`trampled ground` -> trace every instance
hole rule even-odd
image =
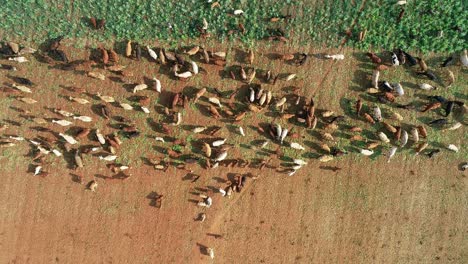
[[[164,148],[173,147],[172,143],[155,142],[154,137],[163,136],[158,127],[158,122],[168,122],[161,110],[172,92],[182,91],[191,97],[196,89],[217,87],[227,95],[239,88],[239,111],[246,107],[241,102],[249,89],[240,80],[230,80],[228,69],[238,73],[237,67],[227,68],[199,63],[205,71],[186,82],[170,78],[169,70],[153,62],[120,59],[135,76],[122,78],[126,84],[136,84],[156,75],[163,83],[163,95],[148,89],[137,94],[152,98],[149,115],[110,106],[113,117],[120,115],[134,120],[143,135],[133,139],[125,139],[117,153],[119,162],[132,166],[127,180],[115,179],[103,161],[92,155],[84,155],[85,168],[71,170],[73,161],[69,154],[64,158],[48,157],[43,169],[51,173],[45,177],[33,177],[31,171],[30,144],[18,143],[16,147],[2,148],[1,162],[3,183],[0,188],[2,222],[0,226],[0,260],[7,263],[129,263],[205,263],[211,261],[204,253],[204,247],[214,248],[216,262],[225,263],[380,263],[463,262],[467,257],[467,230],[464,221],[467,217],[466,173],[458,170],[459,164],[467,159],[465,128],[446,132],[429,128],[429,150],[451,143],[461,147],[458,154],[444,149],[430,160],[426,155],[415,156],[413,144],[398,152],[389,164],[383,154],[370,158],[359,156],[355,149],[365,143],[349,143],[352,133],[344,132],[348,126],[357,125],[364,128],[363,138],[376,141],[380,125],[371,126],[352,113],[355,100],[361,96],[368,110],[377,101],[364,92],[369,86],[372,66],[361,52],[344,49],[345,61],[335,62],[320,59],[320,53],[335,51],[321,47],[294,50],[284,45],[261,44],[256,51],[255,65],[260,75],[253,83],[261,83],[261,72],[268,69],[281,74],[297,73],[297,78],[290,81],[279,80],[276,85],[261,84],[278,98],[290,94],[291,86],[299,87],[303,101],[314,94],[319,114],[322,109],[332,110],[347,118],[340,126],[335,146],[348,150],[350,154],[328,163],[321,163],[315,158],[324,153],[318,147],[318,133],[278,118],[278,111],[270,108],[258,114],[249,113],[243,121],[234,125],[232,121],[216,120],[206,115],[207,100],[203,99],[182,111],[185,125],[174,129],[174,136],[186,139],[187,146],[176,147],[186,154],[195,152],[194,157],[201,158],[199,139],[215,137],[190,133],[190,125],[216,125],[224,127],[216,137],[227,137],[234,148],[229,151],[229,157],[251,160],[267,158],[278,145],[272,141],[265,152],[251,149],[253,140],[269,138],[251,126],[277,121],[284,126],[293,126],[299,138],[293,139],[306,147],[306,151],[293,151],[284,145],[281,160],[275,159],[263,170],[252,168],[221,168],[206,170],[197,164],[186,165],[186,169],[201,177],[196,183],[188,172],[171,166],[166,172],[155,170],[146,161],[154,157],[166,157],[166,161],[179,162],[164,155]],[[77,126],[100,128],[106,135],[118,130],[110,127],[117,122],[104,120],[88,105],[69,103],[65,96],[79,96],[67,90],[68,86],[81,86],[91,94],[112,95],[119,101],[132,103],[131,86],[118,82],[115,75],[99,68],[108,78],[104,81],[89,78],[79,71],[66,71],[50,67],[31,58],[31,63],[18,65],[18,72],[2,72],[1,83],[12,83],[7,74],[29,78],[36,83],[32,97],[40,102],[33,105],[26,105],[13,98],[15,94],[1,92],[1,119],[10,126],[3,134],[16,134],[29,138],[39,135],[53,139],[54,133],[34,131],[35,124],[25,115],[58,118],[49,108],[54,107],[93,117],[97,122],[90,125],[76,121]],[[424,80],[414,74],[414,69],[403,66],[382,73],[381,79],[403,82],[407,94],[397,102],[405,104],[414,101],[419,108],[426,102],[425,96],[436,92],[422,92],[415,87]],[[450,66],[458,79],[450,89],[441,88],[437,94],[466,101],[466,71],[457,66]],[[439,110],[423,114],[380,105],[386,115],[390,109],[399,112],[405,119],[401,126],[418,125],[442,116]],[[249,180],[241,193],[234,193],[231,198],[222,197],[216,190],[226,186],[236,173],[250,173],[259,178]],[[276,59],[277,55],[296,51],[305,52],[311,55],[306,65],[297,67]],[[290,177],[274,170],[292,158],[304,158],[309,164]],[[243,52],[233,45],[227,46],[213,46],[213,50],[228,50],[228,66],[244,64]],[[213,196],[213,206],[207,210],[197,207],[198,193],[206,193]],[[87,59],[90,51],[68,48],[71,59]],[[437,67],[441,59],[434,56],[427,60],[439,76],[444,76],[443,70]],[[85,184],[95,178],[99,184],[96,194],[85,189]],[[153,207],[153,197],[164,194],[162,209]],[[41,125],[56,132],[74,131],[51,124]],[[244,139],[236,131],[235,125],[243,125],[247,135]],[[294,97],[288,96],[287,109],[294,109]],[[97,145],[96,139],[91,137],[79,143]],[[195,220],[202,211],[208,218],[202,223]],[[82,94],[95,105],[101,103],[92,96]],[[463,117],[455,113],[450,122],[463,121]],[[388,144],[375,152],[388,153]],[[30,114],[20,113],[18,109],[28,109]],[[208,89],[207,96],[215,96],[212,89]],[[337,172],[330,171],[335,166],[342,168]],[[322,131],[323,123],[316,130]]]

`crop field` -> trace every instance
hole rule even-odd
[[[28,141],[16,141],[14,146],[0,145],[0,164],[2,180],[0,187],[0,263],[465,263],[468,258],[468,240],[466,220],[468,216],[467,171],[460,171],[460,165],[468,160],[466,124],[466,113],[458,106],[446,117],[444,107],[421,113],[432,95],[467,103],[468,71],[457,59],[465,47],[467,19],[462,1],[408,1],[402,22],[396,23],[401,8],[392,1],[219,1],[219,8],[206,1],[63,1],[6,1],[0,10],[0,41],[13,41],[40,49],[52,38],[64,36],[60,46],[71,61],[95,59],[98,63],[91,67],[80,65],[72,70],[63,62],[45,62],[41,56],[45,50],[26,56],[29,62],[17,63],[0,57],[0,64],[16,66],[17,71],[0,70],[0,133],[2,142],[12,136],[46,141],[64,154],[61,158],[49,153],[40,163],[31,160],[37,151]],[[400,46],[416,57],[422,57],[437,77],[434,81],[418,73],[419,66],[402,65],[381,71],[380,80],[402,84],[406,93],[393,103],[379,101],[377,95],[367,93],[375,66],[365,54],[372,49],[383,59],[383,64],[391,65],[389,51]],[[201,72],[186,80],[175,78],[170,66],[151,59],[144,47],[141,60],[124,57],[127,39],[158,49],[164,48],[198,64]],[[356,113],[355,104],[359,98],[363,103],[362,112],[370,113],[379,105],[385,122],[406,130],[423,124],[429,135],[416,144],[413,138],[387,163],[389,149],[400,144],[380,121],[372,125]],[[117,135],[122,141],[115,162],[100,160],[99,155],[108,155],[107,149],[82,155],[84,167],[76,167],[73,150],[100,145],[94,134],[96,128],[106,135]],[[228,166],[206,169],[206,156],[202,143],[227,138],[228,158],[249,161],[249,166]],[[248,107],[249,87],[260,87],[273,93],[273,103],[254,113]],[[314,98],[319,123],[315,129],[307,128],[294,117],[287,119],[283,115],[296,113]],[[126,74],[111,72],[101,61],[98,47],[115,48]],[[200,53],[190,56],[183,53],[197,44],[211,52],[226,51],[225,65],[205,63]],[[323,132],[329,132],[335,138],[325,143],[348,154],[320,163],[319,158],[329,154],[321,145]],[[69,150],[58,132],[75,135],[82,126],[94,131]],[[131,104],[135,109],[126,111],[116,103],[107,103],[111,119],[102,116],[98,94],[112,96],[117,102]],[[218,191],[236,181],[238,175],[248,176],[243,190],[224,198]],[[291,130],[284,144],[272,139],[267,132],[270,122]],[[33,81],[32,93],[26,95],[11,88],[16,76]],[[388,133],[391,142],[379,144],[370,156],[362,156],[358,150],[379,141],[378,132]],[[75,114],[92,117],[93,122],[87,123],[58,115],[53,108],[59,108]],[[308,54],[306,63],[300,66],[280,58],[283,54]],[[142,132],[138,137],[128,138],[122,127],[122,117]],[[221,114],[219,120],[211,117],[209,97],[218,97],[224,107],[216,107]],[[173,95],[180,92],[190,98],[188,105],[171,107]],[[240,79],[240,66],[257,73],[250,85]],[[182,125],[172,126],[173,119],[165,113],[165,106],[182,114]],[[284,171],[292,165],[293,158],[308,162],[290,177]],[[91,29],[90,16],[106,19],[105,30]],[[222,127],[216,135],[192,132],[198,126]],[[198,207],[200,193],[214,198],[211,208]],[[334,113],[332,117],[342,116],[335,129],[329,127],[329,119],[322,116],[327,110]],[[203,40],[197,27],[201,27],[203,18],[208,21],[210,37]],[[149,97],[149,115],[139,110],[141,96]],[[123,174],[111,172],[111,163],[131,166]],[[448,125],[440,127],[427,125],[430,121],[447,117]],[[440,63],[456,51],[456,61],[447,67],[441,67]],[[324,54],[345,54],[342,61],[324,60]],[[236,114],[247,112],[238,123],[226,112],[230,108]],[[422,82],[437,86],[437,90],[424,91],[418,87]],[[73,125],[61,127],[50,120],[73,120]],[[135,84],[148,83],[149,89],[132,93]],[[153,76],[161,81],[162,93],[153,90]],[[268,37],[284,33],[287,41],[268,41]],[[275,83],[264,80],[268,70],[279,77]],[[88,71],[103,73],[106,80],[89,78]],[[417,156],[415,150],[420,142],[428,142],[428,147]],[[39,163],[48,174],[34,176],[34,169]],[[21,95],[33,98],[38,102],[30,105],[20,101]],[[283,97],[287,98],[284,111],[273,105]],[[70,102],[69,96],[87,99],[89,104]],[[154,160],[168,165],[166,171],[155,169]],[[92,179],[98,183],[96,192],[90,191],[87,185]],[[206,92],[196,103],[193,96],[204,87]],[[455,82],[448,87],[448,70],[454,74]],[[256,58],[249,64],[247,50],[253,50]],[[305,150],[289,148],[291,142],[299,143]],[[458,122],[463,126],[455,130],[444,129]],[[459,152],[447,150],[448,143],[459,147]],[[245,11],[242,16],[231,15],[236,8]],[[168,124],[173,133],[165,133],[161,124]],[[237,92],[232,108],[229,98],[233,91]],[[357,36],[365,29],[367,35],[361,42]],[[266,147],[258,148],[261,140],[270,140]],[[393,111],[404,118],[400,121],[392,118]],[[214,260],[208,256],[207,247],[214,250]],[[351,132],[350,127],[361,127],[363,132]],[[198,221],[201,213],[206,213],[206,221]],[[410,105],[415,109],[404,109],[397,106]],[[160,209],[155,198],[162,197]],[[81,94],[71,87],[84,88]],[[44,118],[46,123],[37,123],[37,118]],[[244,137],[239,132],[239,126],[246,132]],[[431,159],[427,154],[438,149]],[[242,33],[238,23],[247,30]]]
[[[397,22],[402,7],[395,5],[396,1],[380,0],[371,1],[359,0],[320,1],[316,0],[294,1],[258,0],[240,1],[219,1],[219,6],[212,7],[212,2],[193,0],[169,1],[118,0],[112,1],[70,1],[24,0],[22,1],[7,1],[2,4],[0,30],[3,36],[12,40],[20,39],[29,43],[41,43],[47,39],[62,36],[69,38],[84,39],[87,43],[130,39],[143,42],[152,42],[156,41],[172,46],[178,46],[179,41],[185,41],[199,37],[204,18],[209,24],[208,31],[215,39],[223,41],[231,40],[239,40],[248,45],[255,45],[255,41],[281,34],[298,46],[307,43],[324,44],[337,47],[347,32],[351,37],[347,45],[362,49],[391,49],[398,47],[408,50],[447,52],[459,51],[466,47],[468,15],[464,10],[464,1],[447,0],[408,1],[401,21]],[[89,17],[105,19],[105,31],[94,31],[90,28]],[[243,16],[233,16],[233,11],[239,9],[244,11]],[[362,41],[358,41],[359,32],[368,32]],[[239,29],[239,24],[244,24],[245,32]],[[280,18],[275,22],[270,22],[271,18]]]

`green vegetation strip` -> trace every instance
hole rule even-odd
[[[152,0],[148,1],[138,0],[68,1],[23,0],[19,1],[3,1],[0,11],[0,35],[6,38],[34,43],[40,43],[48,38],[60,36],[91,39],[98,41],[108,41],[130,39],[143,42],[156,40],[172,45],[177,45],[180,41],[199,37],[203,18],[209,23],[208,32],[217,40],[238,39],[248,44],[278,33],[280,29],[297,44],[314,42],[336,47],[355,19],[357,23],[351,32],[353,36],[347,44],[360,49],[378,48],[391,49],[397,47],[412,50],[447,52],[459,51],[466,48],[467,37],[468,13],[464,11],[464,1],[456,0],[441,0],[409,1],[404,7],[406,12],[399,24],[397,20],[402,7],[392,0],[348,0],[326,1],[307,0],[303,1],[249,0],[219,1],[220,6],[212,8],[208,1],[194,0],[166,1]],[[89,17],[104,18],[106,22],[105,30],[92,30],[89,24]],[[269,22],[270,17],[278,17],[292,14],[292,19]],[[367,29],[367,35],[362,42],[357,42],[358,33]],[[246,12],[241,16],[234,16],[232,12],[238,8]],[[247,31],[243,35],[239,28],[241,22]],[[363,11],[359,10],[364,3]]]

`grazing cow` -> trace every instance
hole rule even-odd
[[[290,145],[291,148],[299,150],[305,150],[305,148],[301,145],[295,142],[291,142]]]
[[[447,145],[447,149],[452,151],[457,152],[459,151],[459,148],[456,146],[452,144],[448,144],[450,145]]]
[[[71,113],[64,110],[58,108],[54,108],[53,111],[55,113],[57,113],[65,117],[71,117],[75,115]]]
[[[106,142],[106,141],[103,135],[101,134],[99,129],[96,129],[95,133],[98,140],[100,144],[104,145]]]
[[[389,143],[390,142],[389,138],[384,134],[386,133],[380,132],[378,134],[379,139],[383,142],[385,143]]]
[[[393,126],[385,122],[382,122],[382,123],[387,130],[391,133],[396,133],[397,131],[397,129]]]
[[[395,140],[399,141],[401,137],[401,131],[402,131],[401,127],[397,126],[396,128],[397,130],[394,135],[395,136]]]
[[[373,63],[377,64],[381,64],[382,62],[381,58],[378,57],[375,53],[369,52],[365,54],[371,59]]]
[[[375,124],[375,121],[368,113],[364,113],[363,116],[365,119],[367,121],[372,124]]]
[[[282,130],[279,138],[281,144],[282,144],[285,138],[288,134],[289,130],[286,128]]]
[[[207,208],[211,207],[212,203],[212,198],[203,194],[198,195],[204,200],[200,202],[199,201],[198,206],[207,207]]]
[[[445,117],[449,116],[450,114],[451,112],[452,114],[453,108],[455,105],[454,101],[449,101],[445,107]]]
[[[81,139],[87,137],[88,135],[91,131],[92,130],[88,128],[84,128],[80,130],[76,136],[76,138]]]
[[[34,176],[36,176],[40,174],[42,170],[42,166],[36,166],[34,172]]]
[[[174,75],[179,78],[184,79],[186,79],[192,76],[193,76],[192,72],[188,71],[181,73],[174,72]]]
[[[355,105],[357,115],[359,116],[362,108],[363,104],[361,100],[362,99],[358,99],[356,103],[356,107]]]
[[[286,99],[287,101],[286,97],[282,97],[281,99],[277,101],[275,105],[277,108],[280,107],[285,103],[286,103]]]
[[[428,153],[427,154],[429,158],[431,158],[436,154],[440,153],[440,149],[435,149],[433,150],[432,150]]]
[[[322,133],[321,134],[322,138],[327,141],[334,141],[334,137],[329,133],[324,132]]]
[[[14,76],[8,76],[9,78],[15,80],[13,81],[17,82],[22,85],[34,86],[35,85],[32,81],[27,78]],[[14,86],[16,86],[16,84],[11,85]]]
[[[133,106],[129,105],[131,104],[123,103],[119,103],[120,107],[124,108],[123,109],[128,111],[133,110]]]
[[[406,9],[402,8],[399,14],[397,21],[397,23],[400,23],[404,15],[405,11],[405,10]]]
[[[444,125],[448,123],[447,119],[438,119],[434,120],[428,123],[429,125],[440,126]]]
[[[104,81],[106,79],[105,75],[102,74],[102,73],[90,71],[91,72],[87,72],[87,76],[97,79]]]
[[[434,102],[432,103],[431,103],[427,105],[426,106],[421,112],[428,112],[426,111],[437,109],[441,107],[443,105],[439,102]]]
[[[210,145],[206,143],[204,143],[203,148],[204,154],[205,152],[206,157],[210,158],[212,153],[212,151]]]
[[[418,63],[416,59],[417,58],[415,58],[406,52],[402,50],[401,51],[404,55],[407,61],[410,65],[411,66],[413,66],[417,64]]]
[[[322,162],[328,162],[333,160],[334,158],[334,156],[332,155],[324,155],[320,157],[319,156],[319,161]]]
[[[380,71],[376,70],[374,70],[372,76],[372,87],[377,88],[378,88],[378,82],[380,74]]]
[[[53,120],[50,122],[55,123],[61,126],[68,126],[74,123],[71,122],[66,120]]]
[[[133,92],[134,93],[138,92],[136,91],[141,91],[147,89],[148,87],[148,85],[147,85],[143,83],[144,84],[139,84],[134,87]]]
[[[404,65],[406,62],[406,57],[402,50],[400,49],[398,49],[397,52],[397,54],[400,65]],[[404,14],[404,9],[402,10],[403,12]],[[402,13],[399,14],[402,15]]]
[[[460,170],[462,171],[466,171],[467,168],[468,170],[468,163],[465,162],[465,163],[460,166]]]
[[[455,81],[455,76],[453,72],[449,70],[447,70],[448,74],[449,80],[446,86],[446,88],[448,88],[452,86],[452,85]]]
[[[211,259],[214,259],[214,250],[211,248],[207,248],[207,250],[206,248],[207,252]]]
[[[420,135],[425,138],[427,138],[427,131],[425,127],[421,125],[417,127]]]
[[[27,104],[33,104],[37,103],[37,101],[31,98],[27,97],[20,97],[17,99]]]
[[[112,103],[116,101],[115,100],[114,98],[110,96],[102,95],[99,93],[97,93],[96,96],[101,100],[108,103]]]
[[[422,83],[421,85],[420,83],[420,88],[423,90],[435,90],[438,88],[436,87],[426,83]]]
[[[238,127],[239,131],[240,134],[245,137],[244,129],[240,126]]]
[[[96,29],[103,29],[105,25],[105,21],[106,23],[105,19],[98,19],[97,21],[97,25]]]
[[[209,100],[208,101],[216,105],[221,108],[223,107],[221,104],[219,99],[215,97],[211,97],[207,99]]]
[[[342,60],[344,59],[344,55],[343,54],[339,54],[329,55],[328,54],[324,55],[325,58],[335,60]]]
[[[29,60],[28,61],[25,57],[19,56],[21,57],[11,57],[7,59],[10,61],[14,61],[20,63],[28,62]]]
[[[93,180],[91,181],[87,184],[87,189],[92,190],[90,191],[95,192],[97,188],[98,184],[97,181]]]
[[[419,135],[418,128],[412,128],[411,131],[412,138],[415,143],[417,143],[419,140]]]
[[[399,95],[397,96],[402,96],[404,95],[404,91],[402,85],[399,83],[395,83],[397,84],[394,84],[395,92]]]
[[[400,145],[402,148],[407,144],[409,137],[408,133],[405,130],[401,130],[401,138]]]
[[[206,219],[206,214],[204,213],[200,213],[197,219],[194,219],[201,222],[204,222]]]
[[[416,58],[420,67],[421,72],[427,72],[428,68],[428,67],[425,61],[421,58]]]
[[[17,68],[13,66],[5,64],[0,64],[0,68],[3,69],[15,71],[17,71]]]
[[[63,155],[59,150],[55,149],[53,149],[52,152],[58,157],[62,156]]]
[[[451,56],[449,57],[443,61],[443,63],[439,66],[443,67],[446,67],[453,63],[454,62],[454,58],[455,57]]]
[[[108,64],[109,60],[109,55],[106,49],[102,48],[98,48],[101,50],[101,55],[103,64]]]
[[[431,80],[437,80],[437,78],[434,72],[427,70],[429,71],[418,73],[420,75],[424,75],[430,79]]]
[[[360,149],[360,153],[366,156],[370,156],[374,154],[374,151],[366,149]]]
[[[416,151],[416,155],[420,155],[418,154],[420,153],[428,147],[428,143],[426,142],[422,142],[417,146]]]
[[[206,88],[202,88],[201,90],[196,93],[195,97],[194,102],[198,102],[196,101],[206,92]]]
[[[112,49],[110,49],[109,52],[110,61],[115,62],[113,63],[118,63],[119,59],[118,54]]]
[[[375,106],[373,110],[374,110],[374,116],[373,114],[374,119],[378,121],[379,122],[383,121],[382,120],[382,116],[380,108],[377,106]]]
[[[141,59],[141,49],[140,45],[136,44],[135,53],[137,60],[140,61]]]
[[[248,61],[249,64],[253,64],[255,56],[254,57],[254,53],[253,50],[249,50],[248,55],[247,57]]]
[[[435,100],[441,103],[443,103],[447,102],[447,99],[441,96],[428,96],[427,98],[431,100]]]
[[[74,158],[77,168],[82,168],[83,166],[83,162],[78,149],[75,152]]]
[[[387,163],[389,163],[391,159],[395,154],[397,150],[397,147],[392,147],[389,152],[388,157]]]
[[[131,40],[128,40],[126,46],[126,57],[130,57],[132,54],[132,45]]]
[[[396,54],[392,52],[391,60],[392,64],[392,65],[396,66],[400,65],[400,62],[397,55]]]
[[[88,116],[73,116],[73,119],[78,120],[85,122],[92,122],[92,118]]]
[[[110,119],[109,114],[110,116],[110,113],[107,107],[108,106],[102,105],[100,105],[100,108],[102,116],[106,119]]]
[[[71,136],[61,133],[59,133],[60,136],[65,139],[66,142],[72,145],[79,143],[78,141],[77,141]]]
[[[218,162],[224,160],[227,156],[228,153],[226,152],[228,151],[224,151],[219,154],[218,155],[214,160],[214,161]]]
[[[158,57],[157,53],[152,49],[148,46],[146,46],[147,48],[148,53],[152,59],[153,58],[156,62],[157,61]]]
[[[14,42],[7,42],[7,44],[10,49],[14,54],[18,54],[19,52],[19,48],[20,48],[19,44],[18,44]]]
[[[305,64],[307,60],[308,56],[306,53],[302,53],[298,55],[300,56],[299,57],[296,61],[295,59],[295,63],[297,66],[301,66]]]
[[[468,67],[468,53],[466,49],[462,52],[461,51],[460,60],[463,65],[463,66]]]
[[[190,61],[190,62],[192,69],[193,74],[195,75],[199,73],[199,68],[195,61]]]
[[[162,207],[162,203],[164,195],[157,195],[154,199],[154,205],[156,208],[161,209]]]
[[[116,155],[109,155],[107,156],[99,156],[100,161],[101,160],[109,161],[113,161],[118,158],[117,157]]]
[[[378,88],[385,92],[392,92],[394,91],[394,87],[387,81],[384,81],[379,83],[378,87],[374,87],[377,88]],[[394,85],[396,85],[395,83]]]
[[[452,126],[445,129],[443,130],[455,130],[461,127],[462,127],[462,123],[458,122],[456,122],[456,123],[452,125]]]
[[[236,15],[241,15],[245,12],[243,10],[237,9],[238,10],[234,10],[233,14]]]

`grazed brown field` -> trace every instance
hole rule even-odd
[[[467,258],[467,227],[463,220],[467,218],[466,172],[461,172],[456,168],[466,157],[464,128],[445,134],[430,129],[431,149],[450,142],[462,147],[458,154],[445,151],[429,160],[424,154],[416,158],[409,148],[397,154],[389,165],[383,155],[372,160],[353,153],[324,165],[315,159],[321,152],[316,149],[316,133],[299,127],[293,129],[302,136],[296,140],[308,148],[302,153],[282,146],[285,156],[306,158],[309,164],[290,177],[269,168],[260,171],[249,168],[219,168],[206,171],[196,164],[186,167],[202,177],[194,184],[185,177],[188,172],[171,167],[165,173],[155,170],[142,159],[163,155],[160,149],[173,145],[154,141],[154,136],[161,136],[153,124],[163,121],[160,95],[148,90],[138,94],[152,97],[151,115],[111,107],[112,114],[134,118],[143,135],[138,138],[125,140],[118,153],[120,162],[131,165],[131,177],[125,180],[111,179],[112,174],[102,161],[91,155],[84,156],[85,168],[74,171],[66,168],[73,163],[60,158],[50,157],[44,167],[51,174],[45,178],[35,177],[28,171],[30,146],[20,143],[16,149],[2,149],[3,183],[0,188],[0,213],[4,216],[0,225],[0,261],[8,263],[205,263],[211,261],[203,252],[204,245],[215,249],[215,261],[225,263],[461,263]],[[255,65],[258,70],[272,69],[278,73],[298,73],[298,78],[289,82],[279,81],[275,86],[263,85],[278,97],[289,92],[288,86],[300,86],[302,96],[309,98],[314,90],[318,109],[329,109],[346,116],[345,125],[357,124],[370,131],[376,130],[350,114],[349,107],[359,95],[369,105],[372,98],[363,94],[368,85],[367,77],[371,71],[359,52],[345,49],[346,61],[333,63],[311,56],[305,66],[297,67],[272,59],[275,54],[298,51],[282,45],[258,47]],[[28,137],[39,134],[53,138],[52,134],[30,130],[33,125],[10,106],[27,109],[37,116],[58,117],[45,107],[61,107],[68,111],[91,116],[97,121],[92,127],[99,127],[106,134],[116,131],[106,121],[93,112],[89,105],[70,104],[62,95],[74,95],[63,88],[72,85],[81,86],[91,93],[101,92],[124,102],[133,95],[112,80],[101,81],[88,78],[81,73],[52,69],[34,60],[19,69],[14,75],[27,77],[37,84],[32,97],[38,99],[39,103],[29,106],[1,94],[1,119],[19,122],[21,126],[12,125],[4,134],[18,134]],[[191,93],[194,87],[217,87],[224,92],[240,88],[243,94],[248,89],[239,81],[219,78],[229,76],[222,67],[200,64],[209,74],[203,73],[184,83],[167,77],[168,70],[143,58],[142,62],[122,60],[136,76],[124,80],[128,83],[139,83],[146,77],[158,76],[163,84],[162,98],[168,97],[167,91]],[[208,103],[202,100],[183,111],[185,125],[208,124],[224,126],[218,137],[228,137],[235,148],[229,152],[230,157],[264,158],[268,155],[248,148],[251,140],[267,138],[248,125],[272,122],[278,113],[250,114],[240,123],[246,131],[247,137],[242,139],[230,125],[204,115],[202,110]],[[258,179],[250,179],[241,193],[225,198],[213,190],[224,186],[233,173],[252,172]],[[176,130],[178,137],[187,137],[187,146],[181,151],[188,153],[197,149],[197,139],[208,137],[204,135],[194,135],[183,127]],[[446,96],[460,92],[466,100],[466,73],[454,65],[451,69],[457,74],[457,90],[441,92]],[[203,210],[196,206],[197,192],[211,192],[214,202],[211,208]],[[383,75],[391,80],[403,79],[416,83],[416,78],[401,67]],[[77,183],[73,174],[82,176],[85,184],[95,176],[99,184],[96,194],[85,189],[85,185]],[[242,62],[242,51],[229,48],[228,66]],[[403,104],[420,97],[422,93],[409,86]],[[154,192],[164,195],[163,206],[160,210],[151,205]],[[410,123],[419,123],[424,115],[402,112]],[[74,50],[73,59],[85,59],[90,52]],[[302,51],[312,54],[334,51],[318,47]],[[194,220],[201,211],[208,215],[204,224]],[[337,146],[346,147],[349,143],[345,136],[338,140]],[[343,169],[335,173],[320,166],[337,166]],[[434,119],[441,115],[438,111],[424,114]],[[56,133],[68,129],[48,124]],[[97,143],[92,137],[80,143]],[[11,82],[3,73],[0,82]],[[81,95],[95,104],[101,103],[87,96]],[[270,143],[269,150],[275,150],[277,143]],[[278,165],[284,161],[274,160],[272,165]],[[281,121],[286,127],[293,124]],[[287,101],[290,108],[294,99]]]

